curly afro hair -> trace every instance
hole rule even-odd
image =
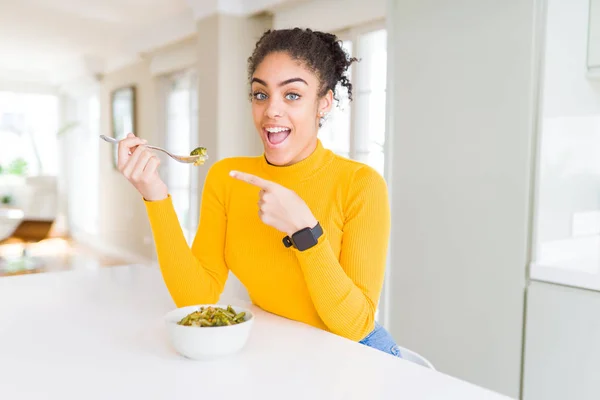
[[[348,55],[342,47],[342,41],[332,34],[307,29],[295,28],[293,29],[267,30],[258,41],[252,55],[248,60],[248,77],[250,81],[256,69],[266,56],[275,52],[285,52],[293,59],[300,62],[317,76],[321,85],[318,95],[320,97],[326,94],[328,90],[332,90],[334,99],[339,102],[336,91],[336,87],[338,83],[347,89],[349,100],[352,100],[352,84],[345,74],[352,63],[359,60]]]

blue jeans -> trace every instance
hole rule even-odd
[[[374,329],[363,339],[358,343],[380,350],[397,357],[402,357],[399,347],[395,342],[391,335],[387,330],[377,323],[375,323]]]

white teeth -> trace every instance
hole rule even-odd
[[[266,128],[267,131],[271,133],[276,133],[285,131],[289,131],[289,128],[280,127],[276,127],[274,128]]]

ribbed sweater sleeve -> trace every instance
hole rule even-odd
[[[320,317],[332,332],[356,341],[361,340],[373,329],[375,314],[384,278],[390,228],[390,212],[387,188],[385,181],[377,172],[367,166],[357,170],[350,184],[344,206],[345,212],[341,252],[339,262],[333,251],[325,232],[317,245],[305,251],[296,251],[313,302]]]
[[[215,166],[208,171],[202,196],[199,227],[191,248],[188,246],[181,228],[170,196],[164,200],[152,202],[145,201],[146,208],[154,238],[160,268],[166,285],[174,301],[178,307],[196,304],[209,304],[216,303],[222,292],[228,276],[228,270],[223,257],[225,242],[226,227],[225,196],[225,186],[219,178],[219,169]]]

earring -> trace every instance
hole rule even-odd
[[[322,117],[326,116],[325,115],[325,112],[324,111],[320,111],[319,115]]]

